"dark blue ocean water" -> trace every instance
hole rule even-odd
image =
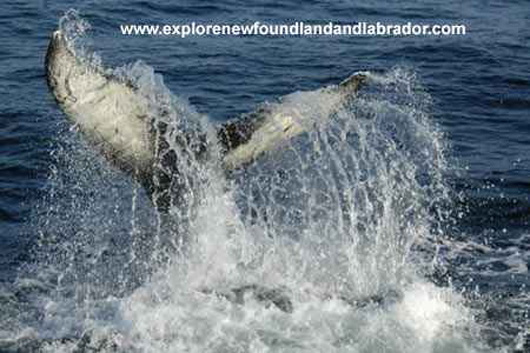
[[[52,205],[42,204],[48,192],[47,183],[55,162],[53,155],[61,141],[60,133],[64,118],[47,89],[44,68],[44,57],[51,32],[57,28],[58,19],[70,8],[76,8],[92,26],[91,37],[106,65],[115,66],[142,60],[163,76],[165,84],[172,92],[187,99],[200,112],[221,121],[252,110],[258,103],[300,90],[311,90],[340,81],[350,73],[361,70],[384,72],[400,65],[415,72],[433,100],[432,119],[440,127],[449,143],[451,171],[446,177],[455,195],[454,216],[446,228],[457,250],[442,254],[456,290],[473,291],[469,305],[478,308],[477,321],[484,326],[484,341],[493,346],[514,347],[530,333],[530,279],[528,271],[530,264],[530,9],[528,1],[401,1],[397,2],[347,1],[286,1],[276,2],[231,0],[222,2],[160,1],[5,1],[0,4],[0,218],[0,293],[11,290],[20,268],[32,261],[32,253],[39,235],[39,228],[32,219]],[[120,35],[119,24],[142,23],[248,23],[257,22],[331,21],[335,22],[378,21],[389,23],[409,21],[420,23],[464,23],[467,27],[468,35],[449,37],[220,37],[137,37]],[[8,327],[18,312],[0,307],[0,333],[10,332]],[[520,349],[530,349],[528,344],[519,344]]]

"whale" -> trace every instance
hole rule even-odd
[[[134,82],[96,64],[76,49],[72,42],[61,29],[52,33],[45,59],[45,70],[48,87],[59,107],[73,125],[112,165],[129,174],[145,188],[153,203],[159,211],[166,212],[173,206],[178,206],[185,202],[183,195],[186,188],[190,188],[195,181],[188,180],[179,166],[179,159],[192,158],[199,160],[206,158],[213,147],[219,148],[222,168],[228,172],[247,166],[266,154],[279,150],[288,141],[312,128],[312,122],[298,109],[290,104],[288,97],[283,97],[273,104],[262,104],[254,111],[216,126],[215,138],[209,138],[205,132],[195,131],[167,131],[176,127],[153,118],[149,99],[140,93]],[[321,116],[330,116],[345,103],[355,97],[367,77],[364,73],[355,73],[336,85],[327,86],[312,92],[326,96],[326,103],[322,108]],[[182,148],[178,154],[170,150],[169,135]]]
[[[167,213],[173,207],[181,207],[185,202],[182,191],[193,186],[193,182],[186,181],[186,170],[182,170],[181,158],[191,158],[199,162],[210,157],[212,148],[218,151],[219,163],[226,173],[249,166],[264,156],[282,149],[287,142],[314,128],[314,121],[307,116],[305,111],[292,104],[291,95],[281,97],[275,102],[261,104],[253,111],[216,126],[213,134],[195,130],[180,130],[177,126],[152,116],[152,104],[135,83],[92,61],[77,49],[62,30],[57,30],[51,35],[45,59],[45,73],[48,87],[58,106],[77,131],[116,168],[128,174],[144,187],[154,206],[162,213]],[[267,308],[290,314],[296,309],[291,293],[285,288],[276,288],[254,283],[250,283],[228,288],[199,288],[199,292],[207,296],[215,297],[241,306],[250,301],[258,302]],[[321,108],[319,118],[328,119],[345,105],[357,99],[360,88],[366,84],[369,77],[365,72],[357,72],[337,83],[320,88],[309,93],[326,97],[326,103]],[[15,343],[30,349],[37,349],[53,344],[74,344],[77,351],[119,350],[120,333],[116,333],[100,341],[94,340],[89,332],[80,337],[67,337],[59,340],[45,339],[38,341]],[[396,301],[400,294],[392,291],[383,295],[375,295],[356,299],[345,296],[327,296],[320,300],[339,300],[355,309],[361,309],[368,306],[386,306]],[[178,153],[171,149],[176,145],[181,147]]]

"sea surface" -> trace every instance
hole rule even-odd
[[[530,352],[530,21],[530,7],[527,1],[303,1],[165,1],[155,0],[61,1],[2,1],[0,11],[0,351],[251,352]],[[173,97],[176,120],[208,116],[208,127],[253,111],[259,104],[283,97],[317,121],[326,97],[303,93],[336,84],[356,71],[368,71],[373,79],[356,104],[344,108],[330,121],[232,177],[212,172],[189,221],[189,252],[182,254],[171,250],[176,237],[152,207],[142,188],[100,156],[66,119],[47,88],[44,59],[50,36],[70,8],[78,11],[63,22],[90,24],[82,43],[96,52],[105,68],[119,68],[144,88]],[[437,37],[257,36],[231,37],[171,37],[123,36],[118,27],[123,24],[184,24],[192,22],[207,23],[349,23],[356,22],[466,24],[466,36]],[[252,283],[281,289],[292,298],[294,309],[290,314],[250,298],[242,305],[210,293]]]

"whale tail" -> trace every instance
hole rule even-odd
[[[131,175],[144,186],[156,207],[163,212],[182,202],[182,189],[194,183],[182,183],[183,176],[177,162],[179,158],[167,148],[175,143],[183,145],[183,150],[198,150],[201,155],[211,146],[212,141],[207,141],[205,133],[194,133],[187,137],[180,133],[160,133],[159,123],[153,119],[148,98],[140,94],[133,84],[113,76],[112,72],[92,63],[89,59],[79,56],[63,32],[59,30],[54,32],[49,44],[45,61],[46,77],[49,88],[61,109],[90,142],[114,165]],[[227,171],[243,167],[267,152],[275,151],[285,142],[312,128],[308,117],[292,106],[288,95],[279,99],[279,103],[262,104],[253,112],[218,126],[217,133],[222,152],[222,164]],[[359,89],[366,81],[366,75],[358,72],[338,84],[303,93],[324,95],[326,99],[323,116],[330,117],[348,98],[356,96]],[[176,142],[164,141],[165,136],[176,136]],[[172,129],[168,124],[164,129]]]

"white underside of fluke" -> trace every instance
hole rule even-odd
[[[48,64],[48,73],[56,83],[52,90],[62,108],[76,127],[94,143],[101,146],[101,150],[108,158],[138,168],[143,168],[153,162],[156,158],[153,145],[154,137],[149,125],[148,117],[150,113],[149,100],[137,92],[129,85],[103,74],[103,68],[93,68],[89,60],[79,57],[60,31],[56,31],[53,36],[49,55],[52,59]],[[308,92],[298,92],[285,96],[277,103],[271,104],[272,109],[267,114],[256,117],[259,122],[249,140],[226,152],[223,158],[223,166],[229,171],[253,161],[266,152],[276,150],[295,137],[314,128],[316,124],[325,123],[340,106],[344,99],[352,94],[352,90],[338,86],[332,86]]]
[[[226,169],[230,170],[253,161],[266,152],[276,150],[284,146],[287,142],[305,132],[313,130],[315,126],[326,123],[344,100],[346,95],[335,87],[328,87],[306,92],[297,92],[283,97],[280,103],[275,104],[270,114],[264,117],[264,121],[261,125],[252,135],[251,139],[245,143],[230,151],[224,158],[224,165]],[[314,105],[310,102],[319,102]]]

